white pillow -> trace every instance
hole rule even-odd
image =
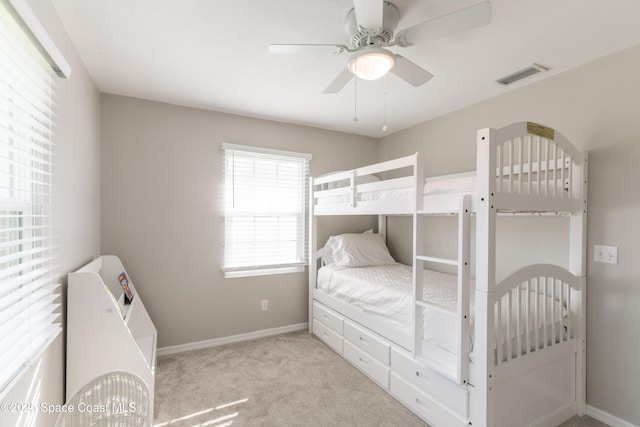
[[[395,260],[391,257],[382,237],[378,234],[370,232],[366,232],[361,234],[344,234],[330,237],[325,246],[325,251],[323,256],[323,260],[326,265],[332,264],[345,267],[358,267],[376,265],[394,264]]]

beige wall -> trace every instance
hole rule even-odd
[[[55,115],[54,146],[55,175],[54,180],[55,209],[61,256],[57,260],[62,283],[66,285],[66,275],[99,254],[100,247],[99,162],[99,94],[70,41],[50,1],[29,0],[30,5],[72,68],[71,80],[57,80]],[[41,403],[60,404],[64,402],[64,379],[65,371],[64,334],[61,334],[1,401],[8,402],[31,402],[37,405]],[[56,414],[48,415],[37,411],[20,415],[0,412],[0,426],[49,426],[55,424]]]
[[[475,138],[477,129],[485,127],[500,127],[516,121],[535,121],[556,128],[583,150],[590,151],[588,241],[590,259],[594,243],[619,246],[619,263],[615,265],[588,262],[587,400],[589,405],[640,426],[640,407],[636,404],[640,391],[640,370],[636,368],[640,355],[640,348],[637,344],[637,326],[640,322],[640,271],[637,265],[640,258],[640,172],[640,128],[637,123],[640,110],[640,45],[623,52],[601,59],[572,71],[506,93],[502,95],[381,139],[379,150],[381,160],[401,156],[420,150],[426,155],[426,171],[429,176],[475,169]],[[551,237],[543,241],[536,233],[549,225],[548,219],[534,219],[523,242],[535,238],[537,249],[533,255],[542,258],[559,259],[561,264],[569,261],[562,254],[567,252]],[[501,238],[513,240],[515,227],[508,219],[502,219],[504,232]],[[508,253],[502,253],[503,268],[522,261]],[[396,251],[406,257],[406,250],[401,241],[395,238]],[[397,225],[405,234],[409,229],[401,221]]]
[[[306,322],[308,286],[306,273],[287,274],[244,278],[224,279],[221,270],[223,255],[222,176],[222,142],[269,147],[312,154],[311,171],[313,176],[335,169],[351,168],[377,161],[376,141],[370,138],[287,124],[243,117],[113,95],[103,94],[101,107],[102,145],[102,252],[120,255],[158,330],[160,347],[173,346]],[[362,230],[375,224],[374,218],[349,221]],[[269,311],[260,311],[260,299],[269,299]],[[350,229],[349,223],[337,223],[332,229]]]

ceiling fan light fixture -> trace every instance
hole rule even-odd
[[[375,80],[382,77],[392,69],[395,63],[395,59],[393,53],[386,49],[375,47],[367,47],[361,51],[355,54],[350,61],[347,68],[358,78],[366,80]]]

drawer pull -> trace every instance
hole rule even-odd
[[[418,398],[415,399],[416,404],[417,404],[426,410],[426,411],[431,412],[430,410],[430,406],[425,402]]]
[[[330,317],[325,314],[323,314],[323,316],[324,320],[329,321],[330,319]]]
[[[322,331],[322,335],[328,338],[329,338],[329,334],[325,331]]]
[[[430,378],[422,374],[421,372],[417,371],[416,372],[416,376],[421,380],[428,385],[431,385],[432,382]]]
[[[360,342],[364,343],[362,344],[368,345],[368,342],[364,337],[360,336],[359,338]]]
[[[359,360],[362,364],[367,365],[368,365],[368,362],[364,359],[361,357],[359,357]]]

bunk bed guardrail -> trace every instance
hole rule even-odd
[[[485,128],[487,144],[483,144],[485,136],[477,143],[478,168],[475,174],[467,173],[448,175],[425,180],[420,153],[351,170],[332,173],[312,179],[312,199],[316,215],[357,214],[409,214],[426,209],[436,208],[435,213],[441,213],[443,205],[455,212],[457,207],[459,195],[454,191],[441,191],[442,185],[434,185],[448,180],[462,186],[457,193],[476,193],[487,187],[499,212],[525,213],[532,212],[573,212],[580,209],[583,188],[581,167],[586,158],[569,141],[564,135],[550,128],[530,122],[521,122],[497,130]],[[475,200],[471,209],[475,211]]]

